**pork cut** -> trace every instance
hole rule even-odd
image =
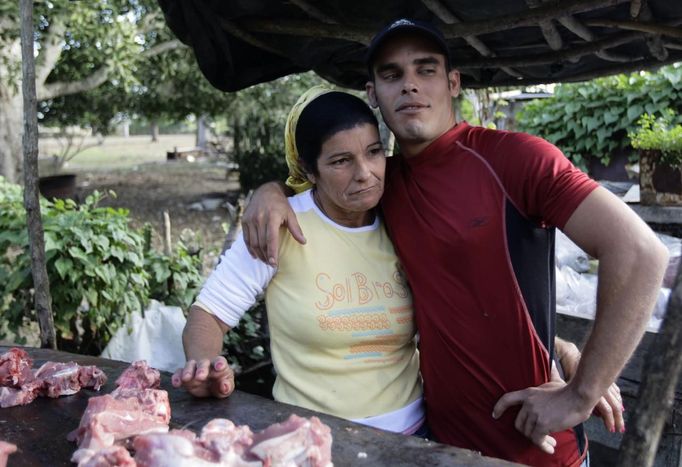
[[[323,467],[332,465],[331,458],[331,446],[332,442],[331,429],[314,416],[309,419],[303,418],[293,414],[285,422],[271,425],[261,432],[254,435],[253,444],[248,452],[262,460],[264,465],[281,466],[296,466]]]
[[[0,356],[0,386],[13,387],[19,388],[25,382],[33,379],[33,375],[31,369],[33,362],[29,355],[23,349],[13,348]]]
[[[138,467],[294,467],[331,467],[331,430],[315,417],[307,419],[292,415],[283,423],[272,425],[259,433],[253,434],[248,426],[236,426],[228,419],[212,419],[203,429],[198,438],[186,430],[174,430],[165,434],[151,434],[136,437],[133,444],[136,453],[134,458]]]
[[[36,370],[31,370],[33,361],[23,349],[13,348],[0,357],[0,407],[4,408],[31,403],[37,396],[43,396],[55,398],[64,395],[73,395],[85,387],[99,390],[106,382],[107,378],[103,371],[95,366],[80,366],[75,363],[47,362]]]
[[[106,375],[101,369],[94,365],[87,366],[80,366],[79,371],[79,380],[82,388],[90,388],[99,391],[104,384],[106,384],[107,380],[108,379]]]
[[[90,398],[85,412],[82,417],[78,428],[67,435],[67,439],[78,442],[79,448],[97,450],[112,446],[117,443],[139,434],[158,432],[167,432],[170,419],[170,407],[167,392],[162,390],[147,389],[139,393],[118,397],[111,394]]]
[[[38,391],[23,390],[20,388],[4,387],[0,387],[0,408],[5,408],[30,404],[38,395]]]
[[[0,441],[0,467],[6,467],[8,458],[11,454],[17,451],[17,446],[11,443],[3,441]]]
[[[160,387],[160,372],[153,368],[149,367],[146,361],[142,360],[133,362],[126,370],[125,369],[116,381],[117,388],[114,393],[119,390],[132,389],[154,389]]]
[[[233,450],[227,450],[222,452],[206,447],[205,443],[199,438],[192,439],[174,431],[167,434],[155,434],[139,436],[134,440],[135,458],[138,467],[253,467],[262,467],[262,463],[258,460],[248,461],[244,459]]]
[[[111,459],[117,459],[133,437],[146,434],[168,432],[171,413],[170,405],[167,391],[158,389],[160,382],[160,372],[148,366],[145,361],[138,361],[131,364],[116,381],[117,387],[111,394],[90,398],[78,428],[67,435],[67,439],[77,442],[79,449],[72,455],[72,461],[81,466],[108,466]],[[136,465],[129,455],[130,459],[122,457],[118,460],[127,462],[121,465]]]
[[[331,430],[316,417],[305,419],[292,414],[286,422],[272,425],[261,432],[254,434],[248,426],[237,426],[229,420],[217,418],[209,421],[198,435],[188,430],[169,430],[171,411],[167,392],[160,389],[160,373],[147,365],[145,361],[137,361],[125,370],[116,381],[117,387],[111,394],[90,398],[78,428],[68,435],[68,439],[78,442],[79,448],[71,458],[80,467],[108,467],[114,465],[151,467],[331,467]],[[134,458],[124,455],[127,447],[135,450]]]
[[[136,463],[126,448],[122,446],[110,446],[96,451],[85,449],[80,449],[75,452],[71,460],[77,463],[79,467],[135,467]]]

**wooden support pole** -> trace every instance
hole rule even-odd
[[[169,213],[167,210],[163,210],[164,230],[164,251],[166,255],[170,256],[172,253],[171,228],[171,223]]]
[[[526,26],[535,26],[541,21],[617,5],[629,0],[563,0],[565,1],[545,4],[537,8],[510,15],[500,16],[484,20],[467,23],[447,24],[440,29],[448,40],[466,36],[487,34],[504,31]],[[239,21],[239,25],[248,31],[252,32],[310,37],[323,37],[347,40],[368,44],[376,32],[375,27],[364,25],[351,26],[347,25],[320,24],[313,21],[287,20],[268,18],[244,18]]]
[[[435,14],[439,17],[438,18],[446,24],[456,24],[461,23],[461,20],[456,16],[439,0],[422,0],[422,3]],[[485,57],[494,57],[496,54],[482,41],[474,35],[463,36],[463,39],[480,54]],[[519,78],[523,76],[520,73],[509,67],[501,67],[502,71],[510,75]]]
[[[679,268],[663,322],[654,342],[647,355],[638,397],[638,403],[629,422],[628,429],[621,444],[617,465],[627,467],[645,467],[653,465],[664,424],[674,402],[676,385],[682,368],[682,268]]]
[[[563,48],[563,41],[559,32],[551,19],[539,21],[538,25],[545,39],[545,40],[552,50],[559,50]],[[526,4],[531,8],[537,8],[542,6],[543,0],[526,0]]]
[[[458,69],[486,67],[513,66],[518,68],[527,66],[542,65],[556,63],[563,60],[569,60],[602,51],[609,48],[615,47],[644,38],[645,33],[637,32],[625,32],[614,34],[605,38],[567,49],[540,54],[511,57],[479,58],[460,62],[454,61],[453,66]]]
[[[56,349],[56,337],[52,312],[50,288],[46,267],[44,237],[39,200],[37,159],[38,155],[38,139],[37,106],[34,50],[33,11],[33,0],[20,0],[21,18],[22,81],[24,123],[23,144],[24,172],[24,205],[26,210],[32,273],[34,288],[34,304],[40,330],[41,347]]]
[[[229,249],[236,239],[241,230],[241,223],[244,209],[250,200],[254,190],[250,190],[245,199],[243,194],[239,196],[234,214],[230,219],[230,224],[226,238],[222,248],[222,253]]]
[[[558,22],[574,34],[588,42],[593,42],[596,38],[590,29],[573,16],[558,17]],[[615,54],[606,50],[594,52],[596,56],[604,60],[608,61],[624,63],[643,59],[643,56],[630,56],[619,54]]]
[[[661,24],[632,21],[625,21],[601,19],[596,19],[592,20],[587,20],[586,24],[591,26],[610,27],[617,28],[625,30],[638,31],[659,35],[663,35],[674,38],[682,39],[682,30],[680,27]]]
[[[329,24],[338,24],[338,21],[334,18],[328,15],[318,8],[312,3],[306,0],[290,0],[293,4],[297,6],[308,14],[312,17],[322,22]]]

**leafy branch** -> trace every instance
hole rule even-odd
[[[628,133],[636,131],[638,121],[644,113],[660,116],[668,109],[674,109],[679,123],[682,109],[682,65],[677,64],[661,68],[657,73],[644,72],[607,77],[583,83],[558,85],[552,98],[533,101],[526,105],[518,115],[519,129],[543,137],[556,145],[579,167],[586,170],[589,159],[595,158],[605,165],[609,164],[611,157],[616,151],[629,148]],[[633,160],[638,155],[632,154]]]

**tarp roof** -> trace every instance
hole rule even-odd
[[[462,72],[463,87],[518,86],[552,82],[580,81],[604,75],[650,68],[682,60],[682,0],[423,0],[419,1],[343,0],[159,0],[169,26],[179,39],[193,48],[202,72],[217,89],[233,91],[289,74],[312,70],[330,81],[345,87],[362,89],[367,78],[364,57],[367,45],[376,30],[401,16],[432,21],[442,29],[447,39],[454,65]]]

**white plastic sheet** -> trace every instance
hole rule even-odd
[[[167,306],[153,299],[144,313],[144,318],[138,311],[131,314],[125,324],[118,330],[102,353],[101,357],[129,362],[144,359],[153,367],[158,369],[172,372],[179,368],[184,366],[185,358],[182,342],[182,332],[186,322],[182,309],[178,307]]]
[[[557,229],[555,250],[556,260],[556,308],[558,313],[593,320],[596,312],[596,300],[597,278],[596,274],[589,274],[589,256],[561,232]],[[649,332],[657,332],[665,314],[671,290],[664,286],[659,291],[658,299],[647,327]],[[670,258],[670,266],[667,274],[674,278],[674,273],[679,262],[682,248],[682,240],[677,238],[657,233],[658,238],[668,247]],[[668,276],[663,285],[668,285]]]

